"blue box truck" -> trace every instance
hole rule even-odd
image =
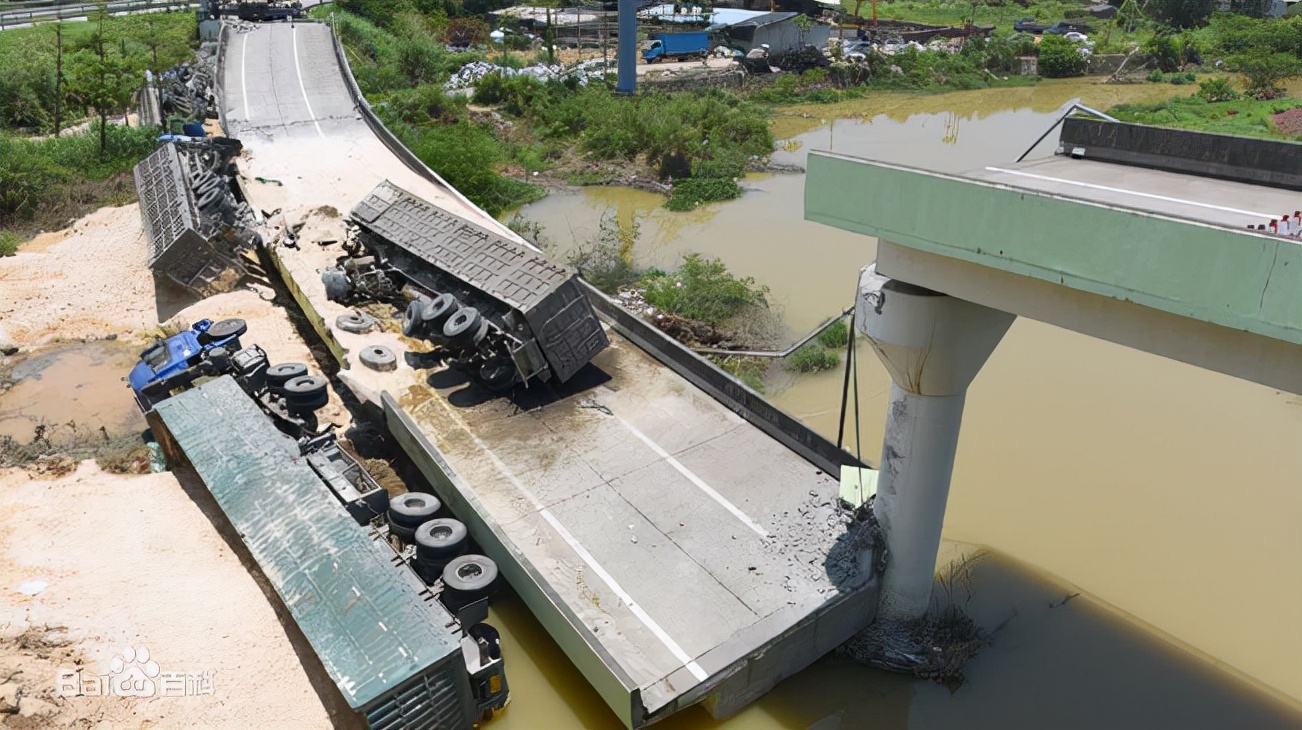
[[[707,58],[709,51],[709,32],[699,32],[667,33],[658,34],[642,51],[642,57],[645,62],[652,63],[665,59]]]

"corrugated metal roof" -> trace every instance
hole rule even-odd
[[[388,548],[375,542],[347,513],[298,452],[295,442],[281,433],[231,377],[225,375],[156,405],[158,414],[235,528],[351,707],[361,709],[417,674],[460,652],[459,638],[444,627],[452,618],[438,602],[421,595],[407,567],[393,564]]]
[[[743,26],[752,26],[761,27],[785,21],[793,18],[800,14],[795,12],[769,12],[734,23],[732,27]]]

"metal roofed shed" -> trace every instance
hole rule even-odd
[[[371,728],[437,727],[470,729],[475,705],[464,667],[459,633],[446,628],[454,619],[418,582],[413,573],[353,520],[302,457],[294,441],[280,432],[230,376],[223,376],[157,404],[149,418],[172,460],[183,454],[210,492],[293,617],[349,706],[364,715]]]
[[[809,44],[821,48],[826,45],[831,33],[831,26],[817,23],[811,24],[807,30],[801,29],[794,20],[802,14],[794,12],[771,12],[734,23],[721,30],[728,39],[728,45],[746,51],[766,44],[770,46],[770,54],[775,55],[798,50]]]

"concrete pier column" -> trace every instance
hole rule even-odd
[[[1014,315],[878,275],[873,264],[862,271],[856,308],[856,326],[865,335],[893,378],[874,512],[883,530],[890,556],[883,580],[878,619],[908,620],[923,616],[928,607],[967,388],[1011,324]]]

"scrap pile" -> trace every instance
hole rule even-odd
[[[580,85],[585,85],[592,80],[599,80],[607,73],[614,73],[614,61],[608,63],[599,60],[587,62],[570,67],[541,64],[518,69],[498,65],[484,61],[473,62],[462,67],[445,84],[445,89],[452,90],[472,88],[483,78],[491,74],[497,74],[504,77],[529,76],[543,83],[554,80],[561,81],[572,78]]]

